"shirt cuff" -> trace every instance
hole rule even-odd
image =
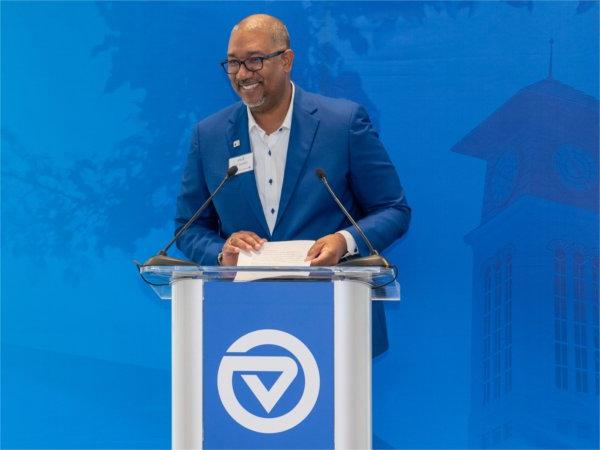
[[[357,254],[358,253],[358,249],[356,243],[356,242],[352,234],[345,230],[338,231],[338,233],[342,235],[346,241],[347,247],[347,253],[343,256],[345,257]]]

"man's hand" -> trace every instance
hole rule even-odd
[[[223,255],[221,263],[225,266],[233,266],[237,265],[238,257],[240,251],[251,251],[253,250],[258,251],[266,241],[266,239],[261,238],[253,232],[247,231],[240,231],[232,234],[225,242],[222,249],[222,253]]]
[[[307,253],[306,261],[310,261],[310,266],[332,266],[337,264],[347,251],[347,244],[345,239],[340,233],[335,233],[323,237],[316,241]]]

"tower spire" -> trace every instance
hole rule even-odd
[[[548,69],[548,78],[553,78],[553,48],[554,40],[552,37],[549,42],[550,44],[550,53]]]

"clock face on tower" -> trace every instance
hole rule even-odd
[[[560,180],[566,187],[580,191],[589,190],[594,184],[596,176],[595,165],[590,154],[589,154],[582,149],[573,145],[562,145],[555,154],[554,159],[554,166],[559,175]]]
[[[496,208],[501,206],[508,201],[516,185],[518,174],[519,154],[514,150],[506,150],[499,158],[491,169],[489,177],[488,194],[491,208]]]

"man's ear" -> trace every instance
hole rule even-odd
[[[295,53],[290,49],[289,48],[286,52],[281,55],[281,59],[283,63],[284,70],[289,73],[292,69],[294,57],[295,57]]]

